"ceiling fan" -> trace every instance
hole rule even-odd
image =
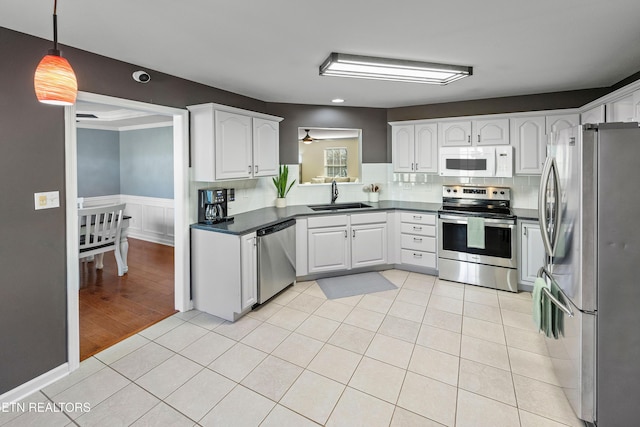
[[[310,129],[305,129],[306,134],[304,138],[302,138],[302,142],[306,144],[310,144],[315,140],[309,134]]]

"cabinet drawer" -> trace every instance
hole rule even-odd
[[[418,251],[414,251],[406,249],[401,249],[401,262],[404,264],[410,264],[423,267],[432,268],[436,268],[436,254],[427,252]]]
[[[436,225],[436,216],[432,214],[427,214],[416,212],[401,212],[401,222],[420,224],[431,225]]]
[[[401,227],[401,233],[413,234],[425,236],[436,236],[436,230],[435,226],[429,225],[422,225],[407,223],[402,222]]]
[[[347,215],[332,215],[330,216],[319,216],[309,217],[307,223],[309,228],[327,227],[338,226],[347,226]]]
[[[401,234],[401,248],[404,249],[416,250],[417,251],[436,252],[436,239],[433,237],[426,237],[415,235],[405,234]]]
[[[351,216],[351,225],[363,224],[380,223],[385,223],[387,220],[387,212],[369,212],[371,213],[353,214]]]

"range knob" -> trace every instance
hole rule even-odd
[[[499,193],[497,191],[493,191],[493,194],[496,195]]]
[[[500,194],[503,195],[506,193],[504,191],[500,191]]]
[[[457,193],[457,190],[455,189],[452,191],[455,193]]]

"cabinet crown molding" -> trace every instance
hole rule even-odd
[[[211,110],[224,111],[232,113],[244,115],[249,116],[253,118],[258,118],[280,122],[285,119],[284,118],[267,114],[239,108],[220,104],[212,103],[206,103],[200,104],[187,106],[188,111]]]

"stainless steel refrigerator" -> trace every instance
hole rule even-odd
[[[548,263],[545,267],[560,288],[555,306],[562,317],[564,333],[555,338],[547,338],[546,342],[558,380],[578,417],[599,427],[640,425],[640,130],[637,123],[612,123],[596,125],[585,125],[563,130],[551,136],[540,188],[540,222]]]

